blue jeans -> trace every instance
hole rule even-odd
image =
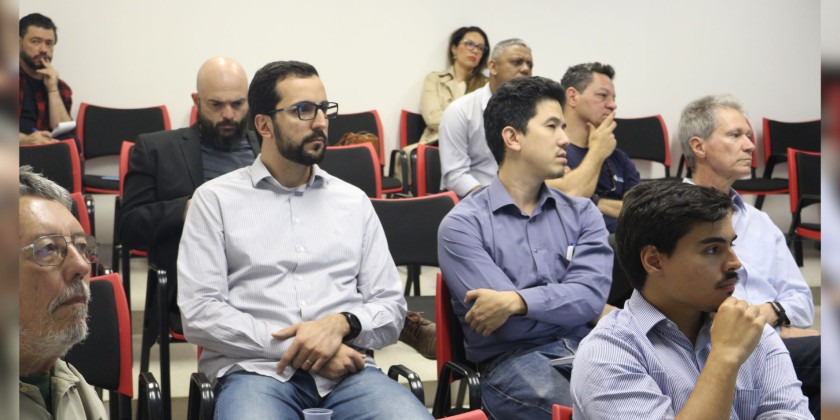
[[[559,404],[571,407],[572,403],[569,383],[571,372],[571,365],[555,368],[550,365],[551,359],[575,354],[580,340],[568,338],[526,349],[515,350],[501,355],[488,364],[481,374],[482,405],[489,418],[501,420],[508,419],[551,419],[552,404]]]
[[[332,420],[353,419],[400,419],[404,420],[423,419],[432,419],[430,412],[407,388],[388,377],[377,368],[368,367],[342,379],[326,397],[320,398],[313,378],[309,373],[299,370],[285,383],[270,377],[244,371],[235,372],[219,379],[215,389],[217,397],[214,419],[218,420],[250,418],[255,419],[303,419],[302,409],[316,407],[333,409]]]

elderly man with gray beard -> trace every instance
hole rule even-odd
[[[74,367],[59,358],[88,335],[87,316],[90,297],[90,263],[95,260],[99,248],[95,238],[84,233],[80,224],[71,213],[71,201],[67,191],[53,182],[31,171],[31,167],[23,166],[19,174],[19,238],[20,354],[19,359],[20,389],[20,419],[46,419],[61,418],[84,419],[106,419],[105,407],[94,390]]]

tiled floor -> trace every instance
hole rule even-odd
[[[170,345],[173,407],[173,419],[181,419],[186,417],[186,398],[188,394],[189,375],[197,369],[196,347],[188,342]],[[425,359],[405,344],[399,342],[376,352],[377,363],[384,369],[394,364],[403,364],[413,370],[424,380],[427,405],[430,406],[436,388],[436,362]],[[134,369],[135,377],[139,372],[142,313],[146,291],[146,276],[147,264],[145,258],[133,258],[132,265],[131,305],[133,310],[133,333]],[[802,271],[813,291],[817,308],[814,328],[820,329],[819,295],[821,276],[819,260],[820,254],[810,242],[805,245],[805,264]],[[112,236],[113,216],[113,198],[109,196],[95,196],[97,235],[101,242],[109,242]],[[435,278],[438,268],[429,267],[422,269],[421,284],[421,294],[425,296],[433,296],[435,292]],[[150,370],[160,381],[158,346],[152,348]],[[401,275],[405,279],[405,269],[400,268]],[[102,245],[110,250],[110,243]]]

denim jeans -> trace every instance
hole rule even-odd
[[[482,405],[489,418],[498,420],[513,419],[551,419],[552,404],[559,404],[571,407],[572,403],[569,381],[571,374],[571,365],[555,368],[550,365],[550,360],[574,354],[580,340],[568,338],[522,350],[515,350],[501,355],[488,364],[481,374]]]
[[[323,399],[319,395],[313,379],[309,373],[299,369],[288,382],[281,382],[273,378],[246,371],[239,371],[220,378],[215,389],[217,397],[214,419],[218,420],[235,419],[303,419],[302,409],[316,407],[333,409],[332,420],[380,419],[385,420],[399,419],[403,420],[432,419],[430,412],[407,388],[388,377],[377,368],[367,367],[361,371],[347,376]]]

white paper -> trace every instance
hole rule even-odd
[[[575,357],[574,355],[570,355],[570,356],[561,357],[561,358],[552,359],[551,361],[551,365],[554,366],[562,366],[569,365],[573,363]]]
[[[52,131],[51,136],[56,139],[57,137],[72,131],[76,128],[76,121],[69,121],[65,122],[62,122]]]

